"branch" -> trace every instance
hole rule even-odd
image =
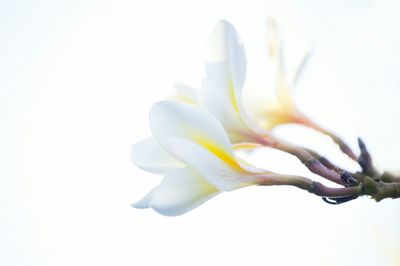
[[[378,202],[386,198],[391,198],[393,199],[400,198],[400,182],[395,182],[389,183],[383,182],[379,180],[375,180],[367,176],[366,176],[364,181],[363,184],[363,194],[368,195],[369,195]]]

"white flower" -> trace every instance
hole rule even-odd
[[[311,123],[297,108],[290,91],[296,84],[310,55],[306,55],[297,70],[291,83],[284,70],[283,50],[282,43],[275,20],[269,19],[269,52],[271,61],[276,69],[273,74],[277,77],[275,83],[277,95],[276,100],[265,104],[260,108],[255,107],[253,111],[257,119],[257,123],[251,120],[243,107],[241,96],[245,80],[247,63],[243,44],[235,29],[229,22],[222,20],[215,26],[209,37],[205,62],[205,67],[207,76],[203,81],[199,91],[191,87],[181,84],[176,84],[176,93],[172,99],[199,106],[208,110],[221,122],[233,143],[251,142],[255,139],[268,138],[268,131],[277,125],[285,123],[299,123],[307,125]]]
[[[154,138],[146,139],[132,146],[131,157],[133,162],[139,167],[150,172],[164,175],[164,180],[141,200],[132,206],[139,208],[152,208],[161,214],[170,216],[183,214],[201,204],[222,191],[228,191],[242,187],[257,184],[265,180],[265,176],[269,172],[253,167],[236,157],[232,150],[230,141],[219,121],[207,111],[195,106],[177,102],[163,101],[154,105],[150,113],[150,125]]]
[[[320,126],[304,114],[297,106],[294,100],[292,92],[296,85],[306,66],[311,54],[310,52],[305,54],[292,79],[286,73],[284,65],[284,59],[283,44],[278,27],[277,22],[271,18],[269,20],[269,48],[270,58],[275,68],[276,79],[275,84],[277,96],[275,100],[269,104],[265,104],[259,109],[254,112],[259,114],[257,114],[259,125],[266,130],[271,130],[275,127],[282,124],[293,123],[300,124],[308,127],[327,135],[338,145],[340,149],[352,159],[357,161],[357,157],[348,145],[338,136],[332,132]]]
[[[203,80],[199,90],[183,84],[175,84],[176,92],[170,99],[181,102],[197,105],[209,111],[220,121],[227,132],[232,143],[237,143],[251,141],[258,136],[266,136],[267,132],[260,127],[253,123],[243,109],[241,95],[245,79],[246,71],[246,59],[243,45],[234,27],[227,21],[221,20],[214,28],[209,37],[205,62],[205,66],[207,77]]]
[[[303,58],[296,71],[292,80],[287,74],[285,70],[283,43],[277,22],[273,19],[269,17],[268,26],[268,43],[270,60],[274,68],[273,74],[275,75],[275,88],[277,96],[275,99],[268,104],[263,104],[262,107],[255,110],[260,126],[267,130],[271,130],[277,125],[289,123],[295,123],[304,124],[310,126],[311,121],[298,109],[294,101],[292,93],[293,89],[295,88],[300,77],[301,76],[308,61],[311,53],[307,53]]]

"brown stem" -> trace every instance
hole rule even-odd
[[[255,138],[256,142],[262,145],[280,150],[286,152],[295,156],[312,172],[325,178],[335,183],[343,185],[344,183],[339,172],[332,170],[327,167],[311,154],[308,150],[303,148],[275,138],[268,136],[267,138],[259,137]]]
[[[387,198],[391,198],[393,199],[400,198],[400,182],[387,183],[375,180],[365,175],[364,181],[360,184],[356,186],[335,188],[329,187],[305,177],[292,175],[284,175],[272,173],[268,174],[260,175],[259,185],[267,186],[278,185],[287,185],[296,187],[321,197],[333,198],[334,199],[347,198],[354,199],[362,195],[369,195],[377,201]]]
[[[382,199],[389,198],[400,198],[400,182],[394,182],[390,183],[382,182],[379,180],[375,180],[367,176],[366,176],[363,183],[363,194],[368,195],[369,195],[374,199],[377,201],[381,201]]]
[[[326,158],[320,155],[316,152],[310,149],[307,149],[308,152],[315,158],[319,161],[326,167],[339,173],[344,171],[343,169],[335,165]]]
[[[304,116],[300,118],[297,122],[311,128],[324,134],[328,136],[339,146],[340,150],[353,160],[356,161],[358,159],[354,152],[351,149],[340,137],[324,128],[323,128],[310,119]]]
[[[337,198],[353,196],[357,197],[361,195],[362,191],[362,186],[360,185],[352,187],[348,187],[336,188],[328,187],[318,182],[316,182],[308,178],[300,176],[287,175],[273,174],[263,175],[260,185],[268,186],[275,185],[287,185],[294,186],[307,191],[318,196],[325,197]]]

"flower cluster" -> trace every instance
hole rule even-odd
[[[163,181],[133,206],[137,208],[151,208],[161,214],[171,216],[182,214],[198,206],[219,193],[253,185],[292,185],[328,199],[334,203],[338,203],[356,198],[363,193],[363,187],[355,176],[340,169],[315,152],[283,141],[273,136],[270,131],[274,126],[285,123],[299,123],[313,128],[329,135],[350,158],[357,160],[356,156],[340,138],[319,127],[298,110],[288,90],[296,81],[288,82],[283,69],[282,46],[276,23],[271,19],[269,45],[270,57],[276,68],[276,88],[278,97],[276,103],[259,112],[260,117],[266,117],[258,123],[250,119],[243,106],[241,96],[246,74],[246,59],[244,47],[234,27],[226,21],[219,21],[209,36],[205,63],[206,75],[198,90],[179,83],[174,98],[155,103],[150,112],[150,125],[152,136],[133,145],[131,152],[131,159],[138,167],[155,174],[163,175]],[[287,152],[297,157],[311,171],[340,185],[340,188],[330,188],[304,177],[274,173],[251,165],[235,155],[235,150],[244,147],[252,147],[260,145],[267,146]],[[298,74],[305,64],[306,58],[299,68]]]

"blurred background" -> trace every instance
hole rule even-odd
[[[343,137],[357,151],[356,140],[360,135],[367,144],[379,168],[389,170],[400,169],[400,111],[398,105],[400,97],[400,35],[398,29],[400,4],[396,1],[339,0],[275,1],[270,0],[226,1],[151,0],[147,1],[2,1],[0,7],[0,266],[138,265],[400,265],[400,200],[385,200],[379,203],[363,198],[338,206],[328,205],[318,198],[294,188],[274,187],[251,187],[218,196],[193,211],[178,217],[164,217],[154,212],[134,209],[130,206],[160,181],[161,177],[152,175],[137,168],[130,162],[129,152],[131,144],[150,134],[148,126],[148,111],[153,103],[173,93],[173,82],[182,82],[196,87],[204,76],[203,57],[208,34],[219,19],[226,19],[236,27],[244,42],[248,60],[248,71],[244,94],[247,105],[273,94],[267,58],[267,17],[272,16],[279,22],[284,36],[288,71],[295,68],[304,53],[312,48],[312,57],[294,93],[298,105],[313,119]],[[283,137],[318,150],[340,165],[357,170],[326,137],[300,127],[282,126],[275,131]],[[285,173],[298,173],[313,177],[293,157],[260,149],[252,154],[241,154],[259,166]]]

